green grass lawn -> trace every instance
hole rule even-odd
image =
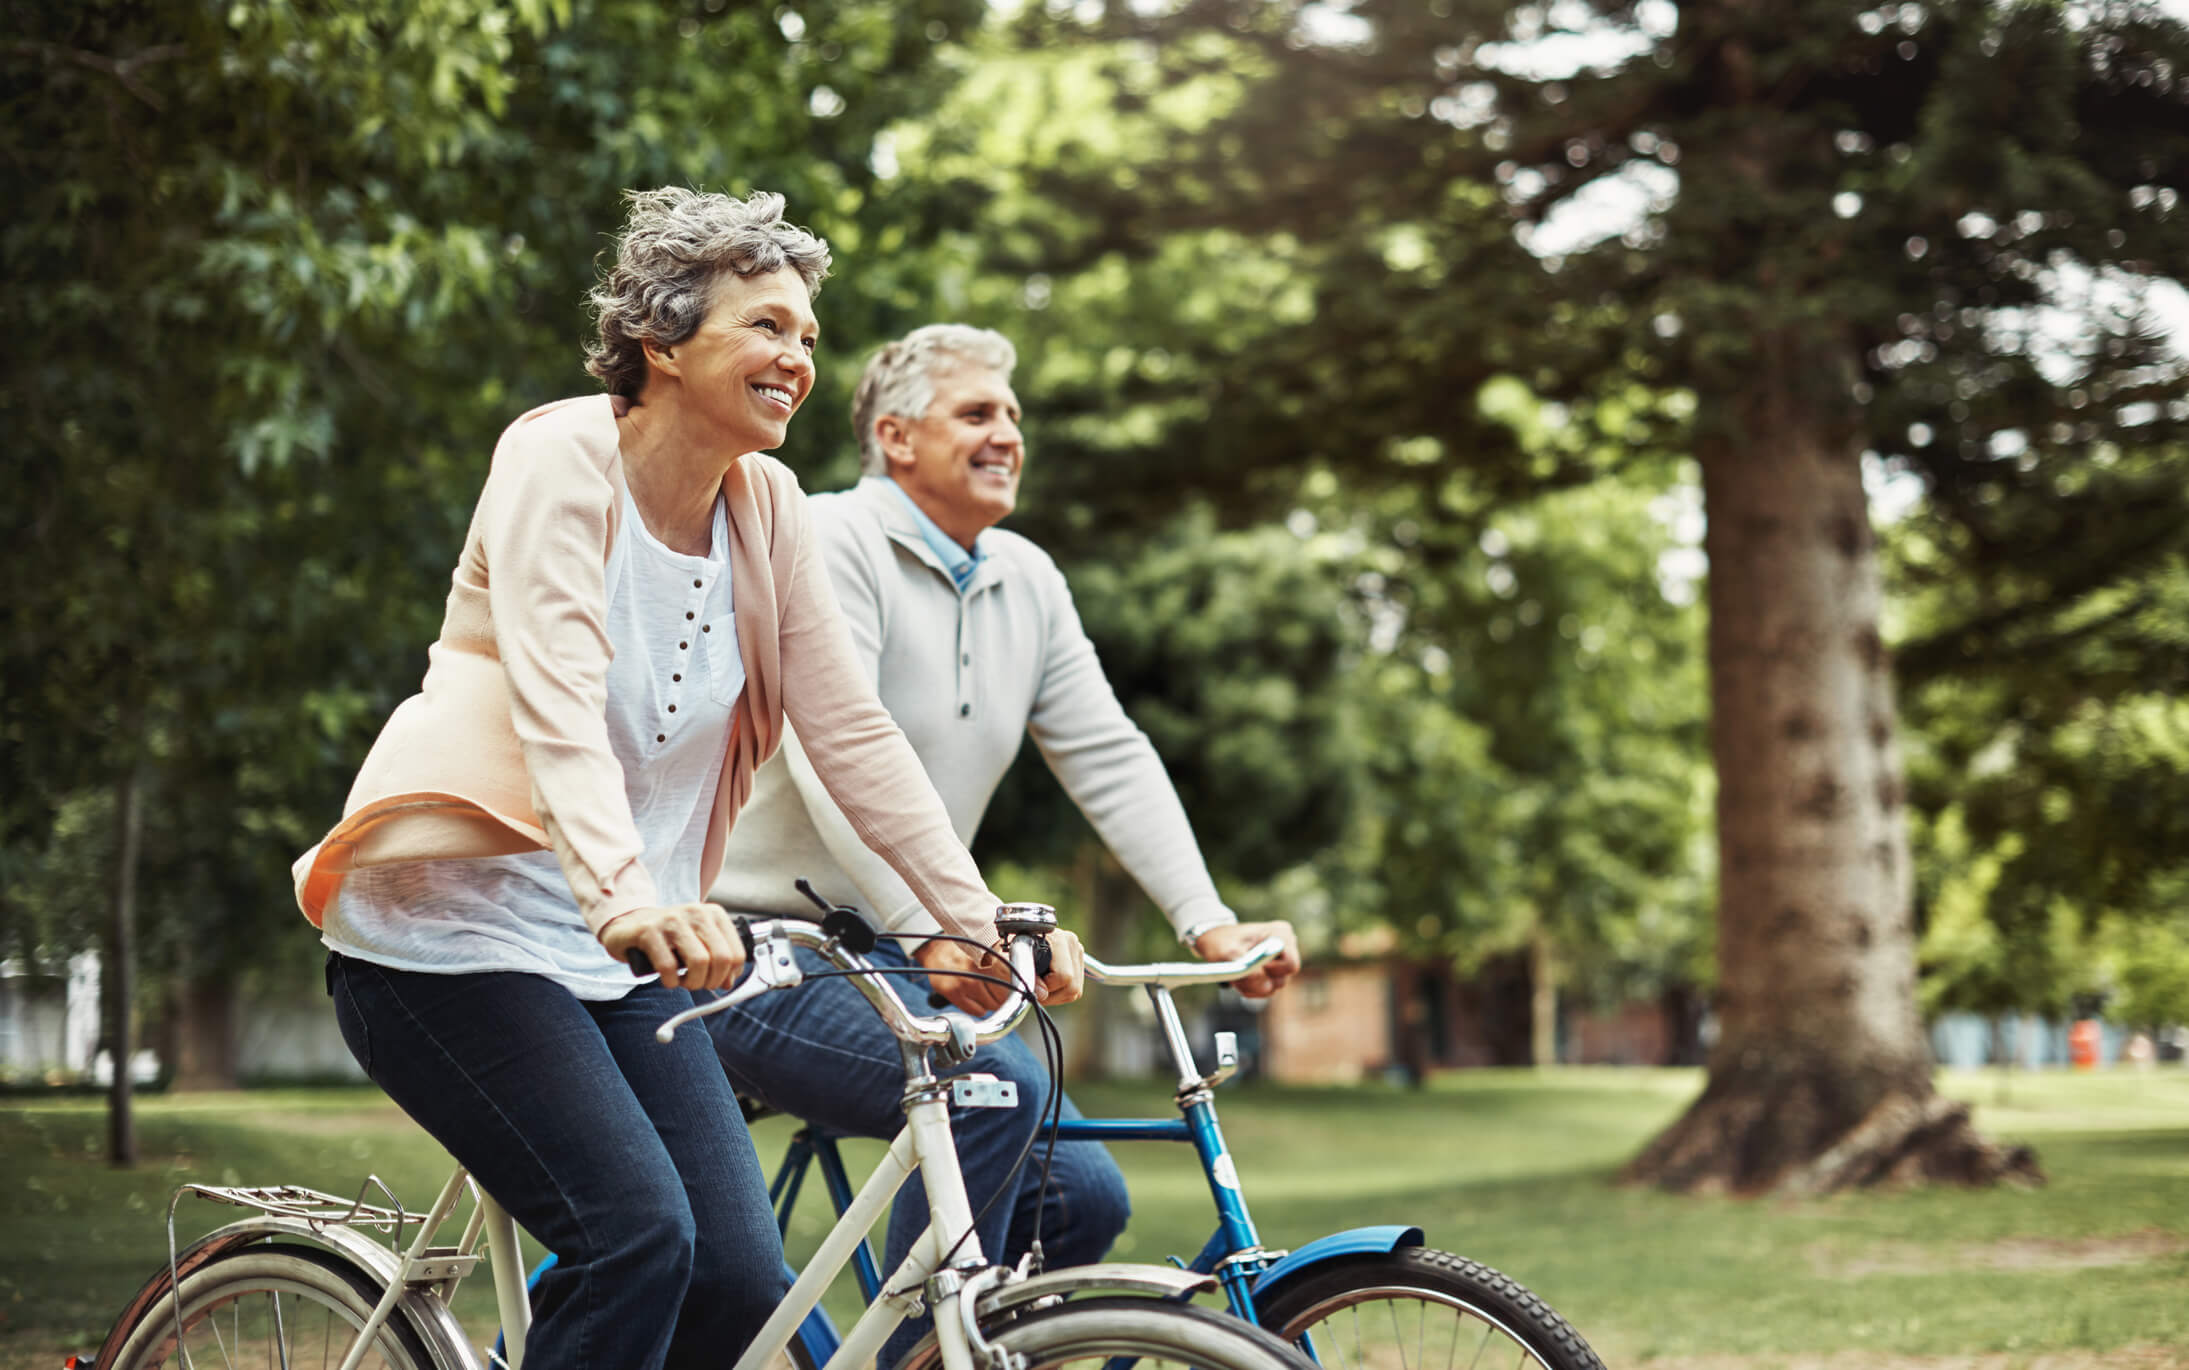
[[[2189,1072],[2017,1075],[2004,1095],[1993,1075],[1947,1075],[1944,1088],[1973,1102],[1989,1135],[2035,1144],[2051,1181],[2040,1189],[1874,1193],[1801,1203],[1682,1198],[1613,1186],[1616,1167],[1681,1108],[1700,1083],[1689,1071],[1569,1070],[1453,1073],[1417,1094],[1384,1088],[1228,1088],[1219,1103],[1265,1243],[1287,1247],[1359,1223],[1416,1222],[1436,1244],[1497,1266],[1542,1294],[1590,1338],[1609,1364],[1719,1365],[1755,1370],[1785,1365],[2189,1366]],[[436,1147],[370,1090],[326,1090],[153,1097],[140,1101],[141,1167],[118,1173],[101,1162],[104,1117],[96,1099],[0,1102],[0,1253],[0,1368],[58,1365],[58,1351],[92,1348],[127,1295],[164,1259],[165,1206],[176,1183],[295,1182],[347,1194],[375,1172],[414,1208],[427,1204],[449,1164]],[[1129,1142],[1116,1148],[1131,1180],[1137,1211],[1118,1256],[1143,1262],[1196,1253],[1212,1224],[1205,1184],[1184,1147]],[[1090,1086],[1074,1093],[1088,1113],[1164,1114],[1169,1102],[1160,1084]],[[185,1239],[237,1213],[190,1201],[177,1222]],[[810,1198],[791,1235],[794,1251],[810,1246],[827,1224]],[[481,1279],[467,1288],[466,1321],[491,1326],[491,1300]],[[776,1155],[789,1124],[773,1119],[758,1131],[763,1158]]]

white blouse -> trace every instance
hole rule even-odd
[[[704,558],[674,552],[651,535],[626,491],[618,536],[605,564],[606,626],[613,653],[607,679],[606,727],[662,905],[698,901],[702,849],[725,755],[732,708],[746,681],[733,617],[726,505],[716,502],[710,550]],[[584,1000],[618,999],[643,981],[610,957],[582,919],[552,851],[504,856],[417,862],[362,868],[350,874],[326,913],[321,940],[335,951],[392,968],[433,973],[525,972],[545,976]]]

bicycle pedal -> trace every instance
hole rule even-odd
[[[952,1103],[964,1108],[1014,1108],[1018,1106],[1017,1084],[986,1074],[972,1074],[953,1077],[950,1081]]]

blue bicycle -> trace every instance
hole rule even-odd
[[[1288,1253],[1263,1247],[1218,1121],[1212,1091],[1237,1070],[1234,1035],[1217,1034],[1215,1071],[1201,1072],[1172,999],[1174,987],[1235,981],[1275,954],[1280,944],[1270,938],[1238,962],[1110,965],[1088,956],[1087,979],[1104,984],[1145,988],[1176,1068],[1178,1118],[1062,1120],[1055,1131],[1060,1140],[1184,1142],[1192,1145],[1205,1173],[1216,1210],[1216,1229],[1186,1269],[1216,1278],[1233,1313],[1302,1346],[1318,1362],[1335,1370],[1420,1370],[1440,1363],[1448,1367],[1537,1366],[1544,1370],[1603,1370],[1602,1363],[1580,1334],[1537,1296],[1491,1267],[1425,1245],[1421,1228],[1402,1225],[1362,1227],[1317,1238]],[[816,1166],[838,1216],[853,1202],[852,1187],[835,1139],[808,1127],[793,1135],[770,1189],[780,1226],[786,1229],[806,1178]],[[816,1308],[789,1349],[802,1370],[825,1366],[840,1342],[826,1314]],[[881,1273],[864,1243],[853,1254],[863,1296],[871,1302],[881,1290]]]

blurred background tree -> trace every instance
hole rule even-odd
[[[1547,488],[1620,471],[1664,442],[1663,415],[1625,402],[1636,382],[1694,397],[1675,440],[1697,460],[1708,521],[1712,745],[1718,789],[1718,1038],[1705,1095],[1629,1171],[1667,1187],[1810,1190],[1911,1173],[1980,1180],[2033,1171],[2027,1156],[1989,1146],[1932,1089],[1917,1000],[1913,880],[1879,565],[1862,479],[1864,456],[1922,480],[1968,555],[2005,567],[2076,568],[2030,596],[2041,603],[2124,585],[2179,543],[2182,482],[2149,480],[2180,445],[2179,363],[2137,303],[2142,283],[2180,256],[2188,102],[2178,81],[2185,31],[2150,5],[1658,4],[1188,3],[1030,11],[1020,23],[1030,42],[1076,41],[1111,85],[1109,117],[1088,131],[1061,94],[1022,154],[1034,208],[999,216],[994,257],[1046,275],[1162,273],[1196,233],[1286,268],[1287,285],[1249,315],[1165,349],[1190,405],[1160,447],[1197,457],[1170,482],[1227,486],[1239,515],[1289,499],[1303,475],[1331,468],[1350,481],[1431,486],[1462,466],[1496,494]],[[1507,375],[1618,443],[1532,451],[1483,420],[1483,389]],[[1586,231],[1601,198],[1625,198],[1624,232]],[[2066,517],[2034,515],[2067,493]],[[2056,347],[2046,321],[2073,325]]]

